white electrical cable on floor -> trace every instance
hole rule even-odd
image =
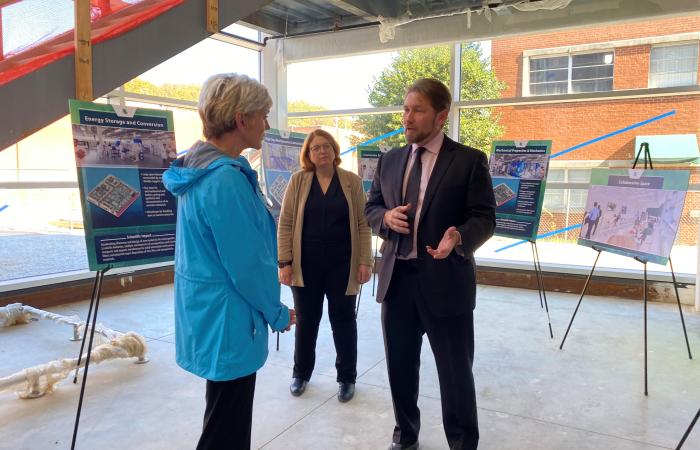
[[[13,303],[15,304],[10,304],[4,307],[0,307],[0,327],[9,327],[16,324],[24,324],[29,323],[30,319],[30,314],[24,311],[22,303]]]
[[[26,369],[4,378],[0,378],[0,394],[7,391],[14,391],[22,398],[32,398],[41,396],[54,390],[55,385],[75,369],[78,362],[78,358],[56,360],[51,362]],[[95,327],[97,347],[90,353],[91,363],[98,363],[111,359],[136,357],[141,362],[147,361],[145,356],[147,350],[145,339],[137,333],[131,332],[124,334],[108,328],[99,323]],[[79,340],[85,329],[85,323],[77,316],[65,316],[18,303],[14,303],[0,308],[0,327],[7,327],[17,324],[29,323],[32,316],[72,326],[74,339]],[[84,367],[86,355],[82,355],[80,367]]]
[[[28,398],[37,397],[54,390],[56,384],[65,378],[75,369],[79,358],[70,359],[62,359],[22,370],[5,378],[0,378],[0,393],[8,391],[15,391],[20,398]],[[120,335],[108,343],[96,347],[90,354],[90,364],[96,364],[111,359],[135,357],[144,360],[147,350],[145,339],[137,333],[129,332],[125,334],[116,333]],[[79,367],[84,367],[87,355],[83,355]]]

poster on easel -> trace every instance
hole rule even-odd
[[[290,132],[270,128],[265,134],[262,145],[263,187],[265,194],[271,203],[270,210],[274,218],[278,220],[285,192],[292,174],[300,169],[299,157],[306,135],[302,133]]]
[[[593,169],[578,244],[663,265],[667,262],[679,228],[689,182],[690,173],[686,170],[602,169]]]
[[[175,246],[176,200],[165,188],[162,181],[162,174],[177,156],[172,111],[136,108],[69,100],[74,149],[82,208],[89,269],[95,271],[111,267],[125,267],[173,260]]]
[[[537,235],[545,191],[551,145],[550,140],[524,141],[493,141],[489,166],[496,203],[496,224],[495,235],[520,239],[535,240]]]
[[[358,175],[362,180],[363,188],[366,194],[368,194],[371,187],[379,160],[383,152],[379,146],[366,146],[357,146],[358,164],[357,163],[358,171]]]

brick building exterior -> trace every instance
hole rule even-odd
[[[550,181],[582,181],[569,175],[594,167],[630,167],[636,152],[635,137],[643,135],[695,134],[700,137],[700,92],[686,92],[663,96],[645,95],[639,98],[602,98],[576,102],[565,95],[587,92],[607,92],[614,96],[622,91],[675,86],[682,91],[698,87],[698,44],[700,40],[700,15],[627,24],[620,24],[509,38],[493,39],[492,44],[492,67],[497,77],[507,85],[501,98],[530,98],[543,101],[553,94],[562,101],[551,103],[494,107],[504,131],[502,139],[551,139],[553,153],[674,110],[674,115],[597,142],[552,160]],[[582,221],[584,196],[582,191],[577,194],[552,192],[545,204],[545,212],[542,218],[541,231],[549,231]],[[677,244],[694,245],[697,240],[698,212],[700,208],[700,193],[688,193]],[[700,171],[687,164],[672,166],[691,170],[691,183],[700,182]],[[669,69],[673,71],[686,71],[681,74],[657,74]],[[573,239],[578,233],[572,233],[566,238]],[[597,79],[589,82],[592,73]],[[694,63],[687,67],[694,56]]]

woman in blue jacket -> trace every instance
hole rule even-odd
[[[289,330],[295,322],[295,313],[280,302],[280,288],[277,277],[277,264],[275,223],[264,203],[255,172],[241,153],[245,148],[260,148],[265,131],[269,128],[266,117],[273,102],[264,86],[244,75],[222,74],[212,76],[203,84],[198,106],[206,141],[196,143],[163,174],[165,187],[178,198],[175,267],[175,314],[176,360],[180,367],[206,380],[206,405],[203,428],[197,449],[250,449],[253,402],[256,372],[263,366],[268,354],[268,325],[275,331]]]

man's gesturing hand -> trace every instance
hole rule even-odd
[[[461,235],[453,225],[446,230],[436,250],[429,246],[426,246],[427,253],[431,255],[435,259],[444,259],[449,255],[456,245],[461,244]]]
[[[396,232],[402,234],[409,234],[410,230],[409,229],[408,218],[406,214],[412,207],[410,203],[403,206],[399,206],[390,210],[387,210],[384,215],[384,223],[387,227]]]

